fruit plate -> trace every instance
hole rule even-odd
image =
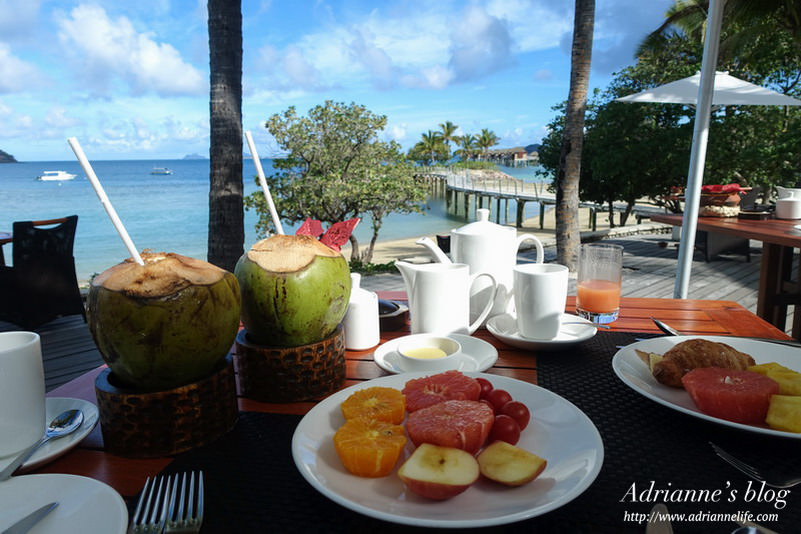
[[[775,362],[797,371],[801,371],[801,349],[767,342],[763,342],[745,338],[736,338],[721,336],[665,336],[637,342],[620,349],[613,358],[612,365],[614,371],[621,381],[643,396],[674,410],[723,425],[752,432],[770,435],[801,439],[801,434],[771,429],[767,426],[756,426],[732,422],[705,414],[699,411],[687,392],[683,389],[673,388],[659,383],[652,375],[647,365],[638,357],[635,350],[662,354],[678,343],[691,339],[705,339],[710,341],[726,343],[737,350],[752,356],[757,364]]]
[[[600,435],[591,420],[573,404],[548,390],[525,382],[502,376],[478,373],[464,373],[469,376],[487,378],[495,387],[507,390],[515,400],[525,403],[533,417],[517,445],[546,459],[548,463],[544,472],[531,483],[515,488],[508,488],[481,478],[462,494],[445,501],[431,501],[407,491],[395,471],[387,477],[373,479],[354,476],[347,472],[340,462],[333,445],[333,434],[344,422],[339,405],[357,389],[378,386],[402,389],[408,380],[432,374],[417,372],[382,377],[341,390],[322,401],[306,414],[297,427],[292,442],[293,458],[302,476],[317,490],[338,504],[364,515],[396,523],[418,526],[459,528],[505,524],[541,515],[564,505],[579,495],[591,485],[600,471],[604,452]],[[412,453],[413,446],[409,442],[395,469]]]

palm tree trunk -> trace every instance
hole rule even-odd
[[[233,272],[236,263],[243,253],[244,239],[244,221],[242,159],[243,148],[242,133],[242,25],[241,0],[207,0],[210,61],[210,179],[208,245],[208,262]]]
[[[575,10],[571,65],[571,81],[565,120],[564,136],[562,142],[556,192],[556,221],[557,259],[558,263],[565,265],[572,271],[576,270],[580,242],[579,219],[579,187],[584,125],[590,70],[594,22],[595,0],[575,0]]]

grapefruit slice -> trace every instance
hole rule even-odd
[[[750,371],[742,371],[713,367],[693,369],[682,377],[682,383],[700,411],[708,415],[734,422],[746,424],[764,424],[772,395],[779,394],[779,384],[766,376]]]
[[[458,371],[453,370],[408,381],[402,391],[406,399],[406,409],[411,413],[426,407],[449,400],[478,400],[481,392],[481,386],[477,380],[467,376]]]
[[[425,443],[441,446],[461,449],[472,454],[476,453],[487,440],[494,421],[494,412],[486,403],[470,400],[449,400],[415,411],[408,416],[406,424],[406,430],[415,446]]]

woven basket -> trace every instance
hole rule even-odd
[[[229,354],[209,377],[190,384],[168,390],[152,392],[140,392],[126,388],[108,368],[102,371],[95,381],[95,391],[98,404],[100,422],[105,448],[109,452],[122,456],[134,458],[162,457],[176,454],[210,443],[233,428],[238,417],[233,357]]]
[[[256,400],[266,402],[294,402],[319,398],[337,390],[343,386],[345,381],[345,347],[343,326],[339,325],[329,337],[319,342],[295,347],[272,347],[255,344],[249,340],[245,329],[240,330],[236,338],[236,360],[241,395]]]

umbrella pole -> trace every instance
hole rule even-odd
[[[699,88],[687,185],[685,192],[685,204],[674,294],[674,298],[687,299],[689,282],[693,256],[701,189],[705,162],[717,60],[723,11],[725,0],[710,0]]]

